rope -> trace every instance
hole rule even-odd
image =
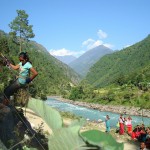
[[[45,150],[45,149],[41,143],[40,142],[32,131],[33,130],[30,130],[29,126],[28,126],[19,114],[15,107],[16,106],[11,105],[14,109],[16,113],[20,119],[31,133],[33,136],[32,138],[35,138],[36,140],[39,144],[43,150]],[[8,67],[12,73],[13,74],[16,76],[16,74],[14,74],[14,71],[13,73],[12,68],[7,65],[5,66]],[[19,144],[23,142],[24,141],[20,141],[20,142],[11,147],[10,150]],[[5,58],[5,61],[8,61],[6,57],[1,53],[0,54],[1,55],[4,60]],[[3,93],[5,98],[10,102],[10,101],[5,94],[6,93]],[[28,97],[29,95],[29,84],[28,86]],[[26,104],[25,111],[25,115],[26,113],[26,109],[27,105]]]
[[[16,73],[12,71],[12,69],[7,63],[6,66],[10,71],[12,74],[13,75],[15,76],[16,79]],[[8,61],[8,60],[0,51],[0,55],[4,61],[9,62]],[[4,59],[5,59],[6,60],[4,60]]]
[[[11,147],[9,150],[11,150],[17,146],[18,145],[27,141],[23,139],[24,140],[22,140]],[[31,138],[32,140],[35,136],[35,133]]]
[[[44,150],[45,150],[45,149],[38,139],[37,138],[34,133],[33,133],[25,122],[19,114],[14,106],[12,105],[14,109],[16,112],[16,113],[20,119],[28,129],[37,141],[42,148]],[[5,94],[4,93],[5,98],[9,101],[10,101]],[[11,149],[11,148],[10,147],[10,149]]]
[[[29,83],[27,86],[27,93],[28,99],[29,101]],[[25,117],[26,115],[26,110],[28,101],[27,101],[25,105]]]
[[[9,149],[7,150],[12,150],[14,148],[18,145],[24,142],[24,140],[21,141],[14,145]]]

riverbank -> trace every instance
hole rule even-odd
[[[142,113],[144,117],[149,117],[150,119],[150,109],[142,109],[142,110],[138,107],[132,107],[134,106],[128,107],[130,106],[126,107],[128,106],[118,106],[106,105],[96,104],[78,101],[76,101],[65,99],[59,96],[48,96],[48,98],[54,98],[60,101],[61,101],[75,105],[76,105],[92,109],[95,109],[101,111],[106,111],[115,113],[124,114],[138,116],[142,116]]]
[[[30,123],[33,129],[38,129],[41,125],[42,123],[44,133],[48,133],[46,134],[50,135],[52,134],[52,130],[50,128],[43,119],[39,116],[33,111],[30,109],[26,108],[26,111],[25,108],[22,109],[25,111],[25,116]],[[119,135],[117,132],[116,134],[114,129],[111,129],[111,135],[115,138],[117,142],[124,143],[124,150],[132,150],[130,149],[134,150],[138,148],[139,147],[139,143],[136,141],[131,140],[131,139],[127,134],[123,135]],[[99,130],[103,132],[105,132],[106,128],[105,127],[105,123],[103,122],[95,122],[87,121],[87,123],[81,128],[81,132],[88,130],[90,130],[94,129]],[[73,120],[70,118],[63,118],[63,122],[65,126],[66,126],[70,125]]]

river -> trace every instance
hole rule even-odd
[[[44,102],[48,105],[49,105],[54,108],[58,110],[66,112],[70,112],[78,116],[81,116],[87,119],[87,118],[91,121],[98,121],[99,119],[103,121],[105,120],[106,115],[109,115],[111,120],[110,119],[111,125],[112,127],[116,127],[117,122],[120,114],[110,112],[106,112],[93,109],[90,109],[88,108],[75,105],[60,101],[54,98],[48,98],[47,101]],[[144,123],[146,126],[150,126],[150,118],[146,117],[143,117],[143,121],[142,122],[142,117],[140,116],[131,116],[132,118],[132,123],[133,125],[142,124],[144,121]],[[128,117],[128,115],[125,116]]]

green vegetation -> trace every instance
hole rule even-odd
[[[150,35],[142,41],[134,45],[120,51],[114,52],[116,53],[106,55],[100,59],[97,63],[93,65],[90,71],[86,77],[86,80],[95,87],[99,88],[100,87],[104,87],[108,85],[115,84],[121,85],[128,84],[133,84],[137,86],[141,86],[141,82],[142,83],[144,87],[144,83],[149,83],[150,77],[150,66],[149,68],[150,60],[150,52],[149,54],[150,48]]]
[[[78,86],[74,87],[71,91],[69,97],[65,97],[64,95],[64,98],[69,98],[75,101],[82,101],[92,103],[102,104],[107,105],[119,105],[130,106],[139,107],[147,109],[150,109],[150,105],[149,101],[150,97],[150,89],[147,85],[147,90],[145,90],[145,87],[143,90],[139,89],[139,87],[132,84],[128,85],[126,84],[121,86],[117,85],[112,85],[102,88],[97,88],[95,89],[91,87],[88,85],[83,85],[83,83]]]
[[[76,149],[84,150],[85,149],[100,149],[104,150],[109,149],[114,149],[123,150],[123,143],[120,143],[116,142],[114,138],[109,134],[104,133],[99,131],[100,130],[94,130],[86,131],[82,133],[80,131],[81,127],[85,124],[85,120],[84,119],[80,119],[73,121],[66,127],[63,126],[63,124],[61,116],[59,113],[59,112],[45,104],[43,101],[40,101],[35,99],[31,99],[28,104],[28,107],[34,111],[43,118],[52,130],[53,134],[48,137],[48,145],[49,149],[55,150]]]
[[[66,65],[62,63],[48,53],[45,48],[35,42],[32,41],[27,43],[25,40],[22,45],[23,49],[23,51],[27,51],[30,57],[30,59],[34,67],[38,72],[39,73],[37,77],[32,84],[30,84],[29,92],[32,97],[40,97],[44,100],[47,95],[58,95],[65,94],[67,93],[67,89],[74,85],[78,84],[78,83],[80,79],[79,75],[77,74],[71,69]],[[17,64],[18,64],[19,45],[13,42],[13,41],[10,36],[2,31],[0,33],[0,52],[2,52],[7,58],[11,60],[12,63]],[[18,74],[17,71],[11,70],[4,66],[1,65],[3,65],[3,61],[0,57],[0,74],[1,78],[0,79],[1,80],[0,87],[0,92],[3,92],[3,90],[15,77]]]
[[[80,82],[80,76],[67,66],[49,54],[47,50],[41,45],[33,41],[28,41],[35,36],[32,30],[32,25],[29,25],[27,20],[28,16],[25,11],[19,10],[17,12],[18,16],[10,24],[11,32],[8,34],[0,30],[0,52],[4,54],[14,64],[18,64],[18,55],[20,51],[24,51],[28,52],[31,61],[34,67],[38,72],[38,75],[30,86],[28,90],[21,89],[20,92],[15,95],[16,105],[26,105],[29,96],[45,100],[47,95],[61,95],[65,98],[71,99],[75,101],[82,101],[107,105],[116,105],[137,106],[137,107],[150,109],[150,105],[149,101],[150,97],[150,52],[150,35],[142,41],[134,45],[120,51],[114,52],[116,53],[106,55],[99,60],[90,70],[85,79]],[[88,131],[82,134],[79,133],[79,128],[83,126],[84,122],[81,118],[75,118],[75,116],[71,114],[61,112],[61,116],[59,113],[48,106],[44,105],[42,101],[35,101],[33,98],[28,105],[31,108],[47,122],[53,131],[53,136],[49,137],[48,145],[53,149],[65,149],[84,148],[88,147],[97,148],[104,147],[104,149],[109,147],[114,148],[118,147],[118,149],[123,149],[123,144],[117,144],[108,134],[106,139],[102,138],[106,136],[98,131]],[[0,58],[0,93],[3,92],[4,88],[13,80],[18,73],[5,67],[3,60]],[[67,127],[68,128],[63,127],[62,115],[64,116],[78,120]],[[108,144],[108,140],[113,141]]]
[[[116,150],[120,150],[124,149],[124,147],[123,143],[117,143],[113,137],[111,136],[112,135],[104,132],[102,132],[98,130],[88,130],[90,131],[86,131],[80,134],[84,137],[82,138],[84,138],[91,143],[100,145],[102,148],[102,150],[109,150],[107,149],[114,150],[112,149]]]
[[[82,118],[83,117],[80,117],[72,113],[68,112],[59,111],[60,114],[62,118],[68,118],[73,120],[77,119],[78,120]]]
[[[80,78],[73,70],[66,65],[62,63],[48,53],[48,51],[41,45],[33,41],[28,40],[34,36],[32,30],[32,26],[28,24],[28,16],[25,11],[17,10],[18,16],[10,23],[11,31],[8,35],[2,31],[0,33],[0,52],[1,52],[10,59],[12,63],[17,64],[18,62],[18,57],[20,46],[21,44],[21,49],[28,52],[32,63],[35,68],[39,74],[32,84],[30,84],[29,90],[30,96],[38,98],[45,99],[47,95],[63,95],[64,98],[68,98],[77,101],[83,101],[103,104],[122,105],[127,105],[138,106],[146,108],[150,108],[148,101],[150,97],[150,64],[150,55],[149,51],[150,49],[150,35],[142,41],[134,45],[120,51],[115,52],[104,56],[92,67],[84,80],[79,84]],[[7,68],[1,65],[4,64],[0,58],[0,74],[1,78],[0,89],[0,93],[8,85],[17,73],[16,71],[11,71]],[[15,42],[19,40],[19,44]]]
[[[122,105],[140,107],[149,109],[150,107],[149,99],[150,99],[150,62],[150,35],[142,41],[134,45],[120,51],[110,54],[104,56],[95,64],[91,68],[85,79],[77,86],[71,89],[70,94],[67,98],[78,101],[84,101],[94,103],[116,105]]]
[[[22,45],[24,41],[29,41],[29,38],[33,38],[35,36],[32,29],[33,26],[31,25],[29,25],[28,16],[24,10],[17,10],[17,16],[9,25],[9,26],[11,29],[11,30],[10,34],[14,42],[20,45],[20,53],[22,50]]]

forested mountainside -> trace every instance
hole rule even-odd
[[[73,71],[73,69],[72,69],[65,64],[61,62],[54,57],[50,55],[48,51],[41,45],[33,41],[26,43],[25,41],[23,44],[23,51],[29,52],[28,53],[31,61],[34,67],[38,71],[38,75],[36,79],[34,81],[30,88],[33,97],[34,96],[39,96],[45,94],[43,95],[59,94],[64,93],[66,89],[70,88],[71,85],[75,85],[79,83],[80,78],[78,74]],[[0,51],[14,63],[17,64],[18,62],[19,46],[12,41],[9,35],[2,31],[0,33]],[[3,66],[2,68],[1,66],[0,77],[1,82],[0,85],[0,91],[4,90],[3,89],[15,75],[16,71],[11,72],[9,69]]]
[[[138,84],[140,81],[140,84],[147,82],[148,84],[150,81],[150,35],[148,35],[145,39],[129,47],[111,54],[107,55],[103,57],[95,64],[91,67],[90,72],[86,75],[86,80],[95,87],[104,87],[115,83],[121,85],[128,83]]]
[[[107,54],[109,54],[113,52],[112,50],[102,45],[98,46],[94,48],[89,50],[82,55],[81,56],[70,63],[69,66],[74,69],[77,73],[84,77],[85,77],[91,66],[97,62],[100,58]]]
[[[146,109],[150,109],[149,96],[150,98],[150,34],[145,39],[129,47],[119,51],[113,52],[115,53],[105,55],[95,64],[91,68],[85,79],[83,79],[79,85],[71,90],[71,92],[68,98],[76,101],[80,101],[108,105],[120,105],[134,107],[140,107],[141,109],[145,108]]]

